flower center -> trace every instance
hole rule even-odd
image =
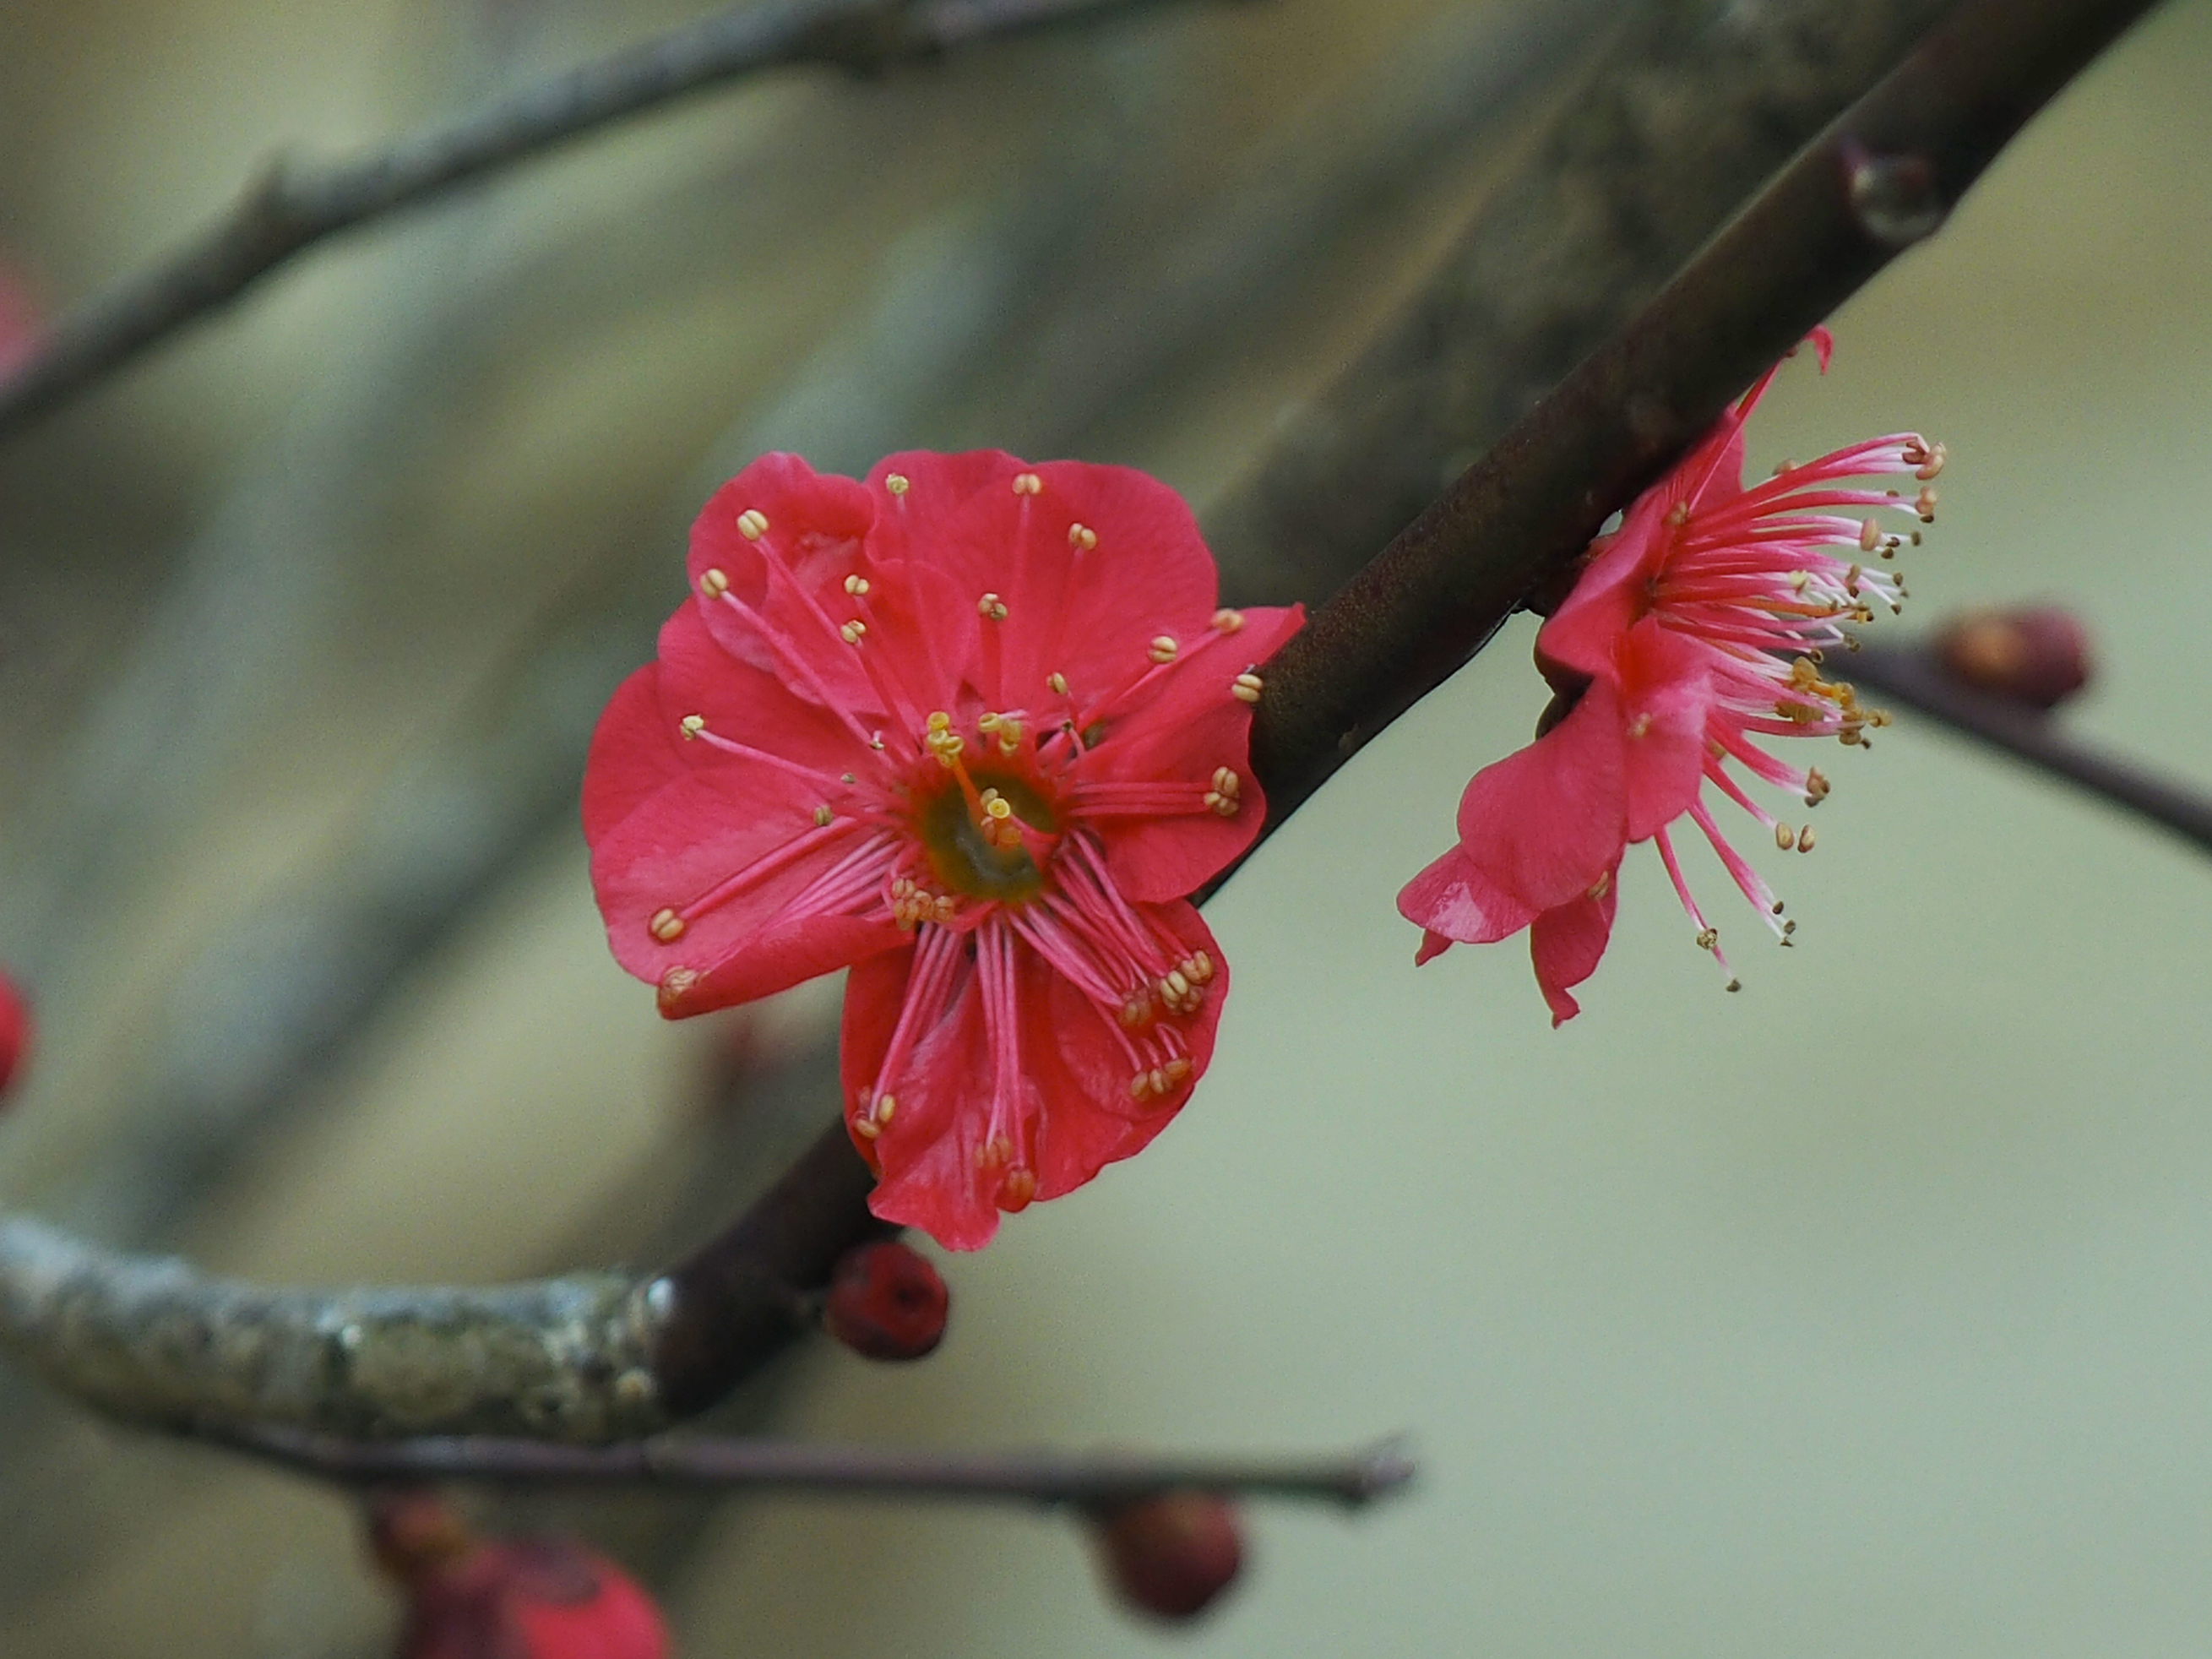
[[[968,770],[959,787],[945,787],[921,805],[916,818],[919,836],[938,882],[945,891],[1008,903],[1029,899],[1042,890],[1045,876],[1025,844],[1021,826],[1046,837],[1057,835],[1060,824],[1048,800],[1024,778],[979,767]]]

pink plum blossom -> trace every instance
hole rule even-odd
[[[593,738],[582,803],[595,888],[617,960],[655,987],[671,1018],[738,1004],[848,966],[842,1045],[846,1125],[878,1176],[873,1211],[960,1249],[985,1244],[1004,1213],[1069,1191],[1146,1145],[1179,1110],[1209,1060],[1228,976],[1221,951],[1187,896],[1250,846],[1264,811],[1246,760],[1258,665],[1300,624],[1297,609],[1219,609],[1214,564],[1182,498],[1136,471],[988,453],[893,455],[862,482],[817,474],[793,455],[765,456],[714,495],[691,533],[690,597],[662,629],[658,657],[617,690]]]
[[[1885,513],[1931,520],[1944,449],[1908,432],[1872,439],[1745,487],[1743,423],[1773,377],[1770,371],[1670,472],[1629,506],[1617,530],[1594,541],[1573,590],[1538,633],[1536,662],[1567,708],[1529,746],[1478,772],[1462,797],[1455,844],[1401,890],[1400,912],[1425,929],[1419,963],[1458,943],[1492,943],[1528,929],[1537,981],[1558,1025],[1579,1012],[1571,990],[1593,973],[1610,939],[1620,865],[1628,845],[1651,841],[1703,945],[1721,958],[1717,933],[1688,890],[1673,836],[1684,817],[1703,836],[1774,936],[1786,945],[1793,930],[1771,889],[1721,832],[1706,788],[1751,814],[1782,848],[1810,849],[1814,830],[1779,821],[1747,791],[1736,770],[1816,805],[1830,787],[1817,769],[1794,769],[1767,751],[1764,738],[1828,736],[1852,746],[1887,717],[1860,707],[1849,684],[1826,678],[1825,651],[1850,645],[1843,625],[1871,620],[1875,602],[1895,611],[1904,589],[1884,563],[1919,532],[1885,528]],[[1910,476],[1914,493],[1858,482],[1891,474]],[[1823,368],[1830,349],[1825,331],[1814,337]]]

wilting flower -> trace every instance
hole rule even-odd
[[[1875,515],[1893,510],[1929,521],[1944,449],[1910,433],[1875,438],[1744,487],[1742,423],[1773,377],[1770,371],[1686,458],[1628,508],[1618,530],[1595,541],[1573,591],[1538,633],[1536,662],[1567,708],[1531,745],[1476,774],[1461,800],[1457,844],[1405,886],[1398,908],[1425,931],[1419,963],[1459,942],[1493,942],[1528,928],[1537,980],[1558,1024],[1579,1011],[1570,989],[1592,974],[1610,939],[1618,867],[1628,844],[1651,840],[1704,946],[1721,957],[1717,939],[1685,881],[1669,829],[1686,815],[1780,941],[1794,932],[1772,890],[1723,835],[1703,795],[1706,784],[1753,815],[1783,849],[1810,850],[1814,832],[1779,821],[1746,792],[1729,764],[1816,805],[1830,787],[1817,769],[1794,769],[1766,751],[1758,738],[1828,735],[1852,745],[1887,717],[1860,707],[1850,686],[1825,678],[1824,648],[1850,644],[1843,624],[1871,620],[1875,601],[1895,611],[1904,589],[1881,565],[1905,541]],[[1910,474],[1917,493],[1849,482],[1883,474]],[[1814,337],[1824,368],[1830,344],[1824,331]]]
[[[841,1054],[849,1132],[879,1176],[873,1210],[962,1249],[988,1243],[1001,1213],[1069,1191],[1152,1139],[1184,1102],[1209,1058],[1227,977],[1217,945],[1186,896],[1251,844],[1263,810],[1245,761],[1257,665],[1299,625],[1297,610],[1218,610],[1214,566],[1184,502],[1164,485],[1126,468],[917,453],[889,458],[863,483],[816,474],[795,456],[766,456],[716,493],[693,528],[689,599],[662,629],[658,659],[625,683],[602,718],[587,763],[583,808],[595,887],[618,961],[653,984],[671,1018],[745,1001],[849,963]]]

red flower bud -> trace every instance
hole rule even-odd
[[[1163,1620],[1191,1619],[1210,1606],[1235,1580],[1242,1564],[1243,1547],[1237,1510],[1227,1499],[1213,1492],[1181,1491],[1160,1493],[1113,1508],[1098,1516],[1096,1528],[1104,1568],[1117,1595],[1131,1607]]]
[[[1938,631],[1935,647],[1942,666],[1952,676],[1979,689],[2041,709],[2051,708],[2082,689],[2091,678],[2092,666],[2085,629],[2071,613],[2053,606],[2032,606],[1973,611],[1953,620]]]
[[[667,1659],[670,1645],[663,1618],[648,1594],[612,1563],[568,1540],[554,1538],[477,1542],[441,1499],[415,1491],[380,1497],[371,1504],[370,1543],[379,1565],[404,1586],[409,1603],[397,1659]]]
[[[33,1042],[33,1024],[29,1006],[16,986],[4,973],[0,973],[0,1092],[4,1092],[21,1068]]]
[[[937,1348],[945,1331],[949,1304],[949,1290],[933,1264],[909,1247],[895,1240],[854,1247],[842,1256],[834,1272],[823,1311],[823,1325],[833,1337],[858,1353],[877,1360],[911,1360],[925,1357]]]

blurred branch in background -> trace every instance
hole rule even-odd
[[[961,1454],[693,1436],[654,1438],[608,1448],[580,1448],[497,1438],[434,1438],[374,1444],[251,1426],[212,1434],[213,1442],[311,1474],[351,1482],[469,1480],[507,1484],[608,1484],[775,1489],[882,1496],[955,1498],[1084,1506],[1108,1505],[1176,1488],[1327,1502],[1356,1509],[1402,1490],[1416,1473],[1396,1438],[1340,1456],[1193,1458],[1117,1452],[1086,1455],[1042,1452]]]
[[[0,437],[56,407],[195,320],[222,307],[291,258],[322,240],[703,89],[768,69],[812,63],[878,73],[895,64],[927,59],[988,39],[1127,9],[1148,0],[753,0],[653,41],[520,90],[498,102],[350,162],[312,167],[279,161],[248,188],[234,210],[184,250],[72,312],[0,381]]]
[[[2014,757],[2038,770],[2160,825],[2203,851],[2212,852],[2212,796],[2149,772],[2087,740],[2067,733],[2042,709],[1966,683],[1945,669],[1936,653],[1924,647],[1869,645],[1854,653],[1846,664],[1850,680],[1929,716],[1945,728]]]
[[[454,1389],[447,1425],[579,1437],[651,1431],[670,1410],[694,1410],[732,1384],[793,1333],[788,1292],[818,1282],[829,1258],[877,1225],[864,1208],[867,1179],[837,1126],[732,1233],[664,1278],[630,1286],[596,1276],[498,1292],[251,1292],[103,1257],[24,1221],[8,1223],[4,1242],[16,1255],[14,1340],[70,1387],[118,1411],[175,1425],[203,1397],[234,1414],[341,1433],[419,1432],[435,1422],[439,1387]],[[1477,496],[1528,491],[1476,564],[1475,598],[1408,615],[1397,582],[1391,609],[1357,589],[1318,618],[1299,668],[1314,703],[1275,714],[1279,669],[1261,706],[1261,781],[1291,805],[1366,734],[1410,700],[1402,677],[1377,685],[1356,658],[1331,672],[1322,660],[1350,639],[1403,656],[1410,641],[1418,673],[1473,647],[1551,561],[1571,552],[1649,469],[1701,428],[1722,402],[1899,247],[1927,233],[2004,137],[2124,22],[2111,7],[1972,7],[1768,193],[1648,312],[1621,348],[1598,360],[1471,474]],[[1469,556],[1468,520],[1447,514],[1382,568],[1452,586]],[[536,1308],[572,1299],[585,1318],[532,1324]],[[514,1368],[497,1382],[471,1364],[487,1350]],[[371,1319],[408,1340],[380,1346]],[[264,1320],[240,1326],[225,1312],[234,1306]],[[1819,264],[1815,283],[1785,251]]]

